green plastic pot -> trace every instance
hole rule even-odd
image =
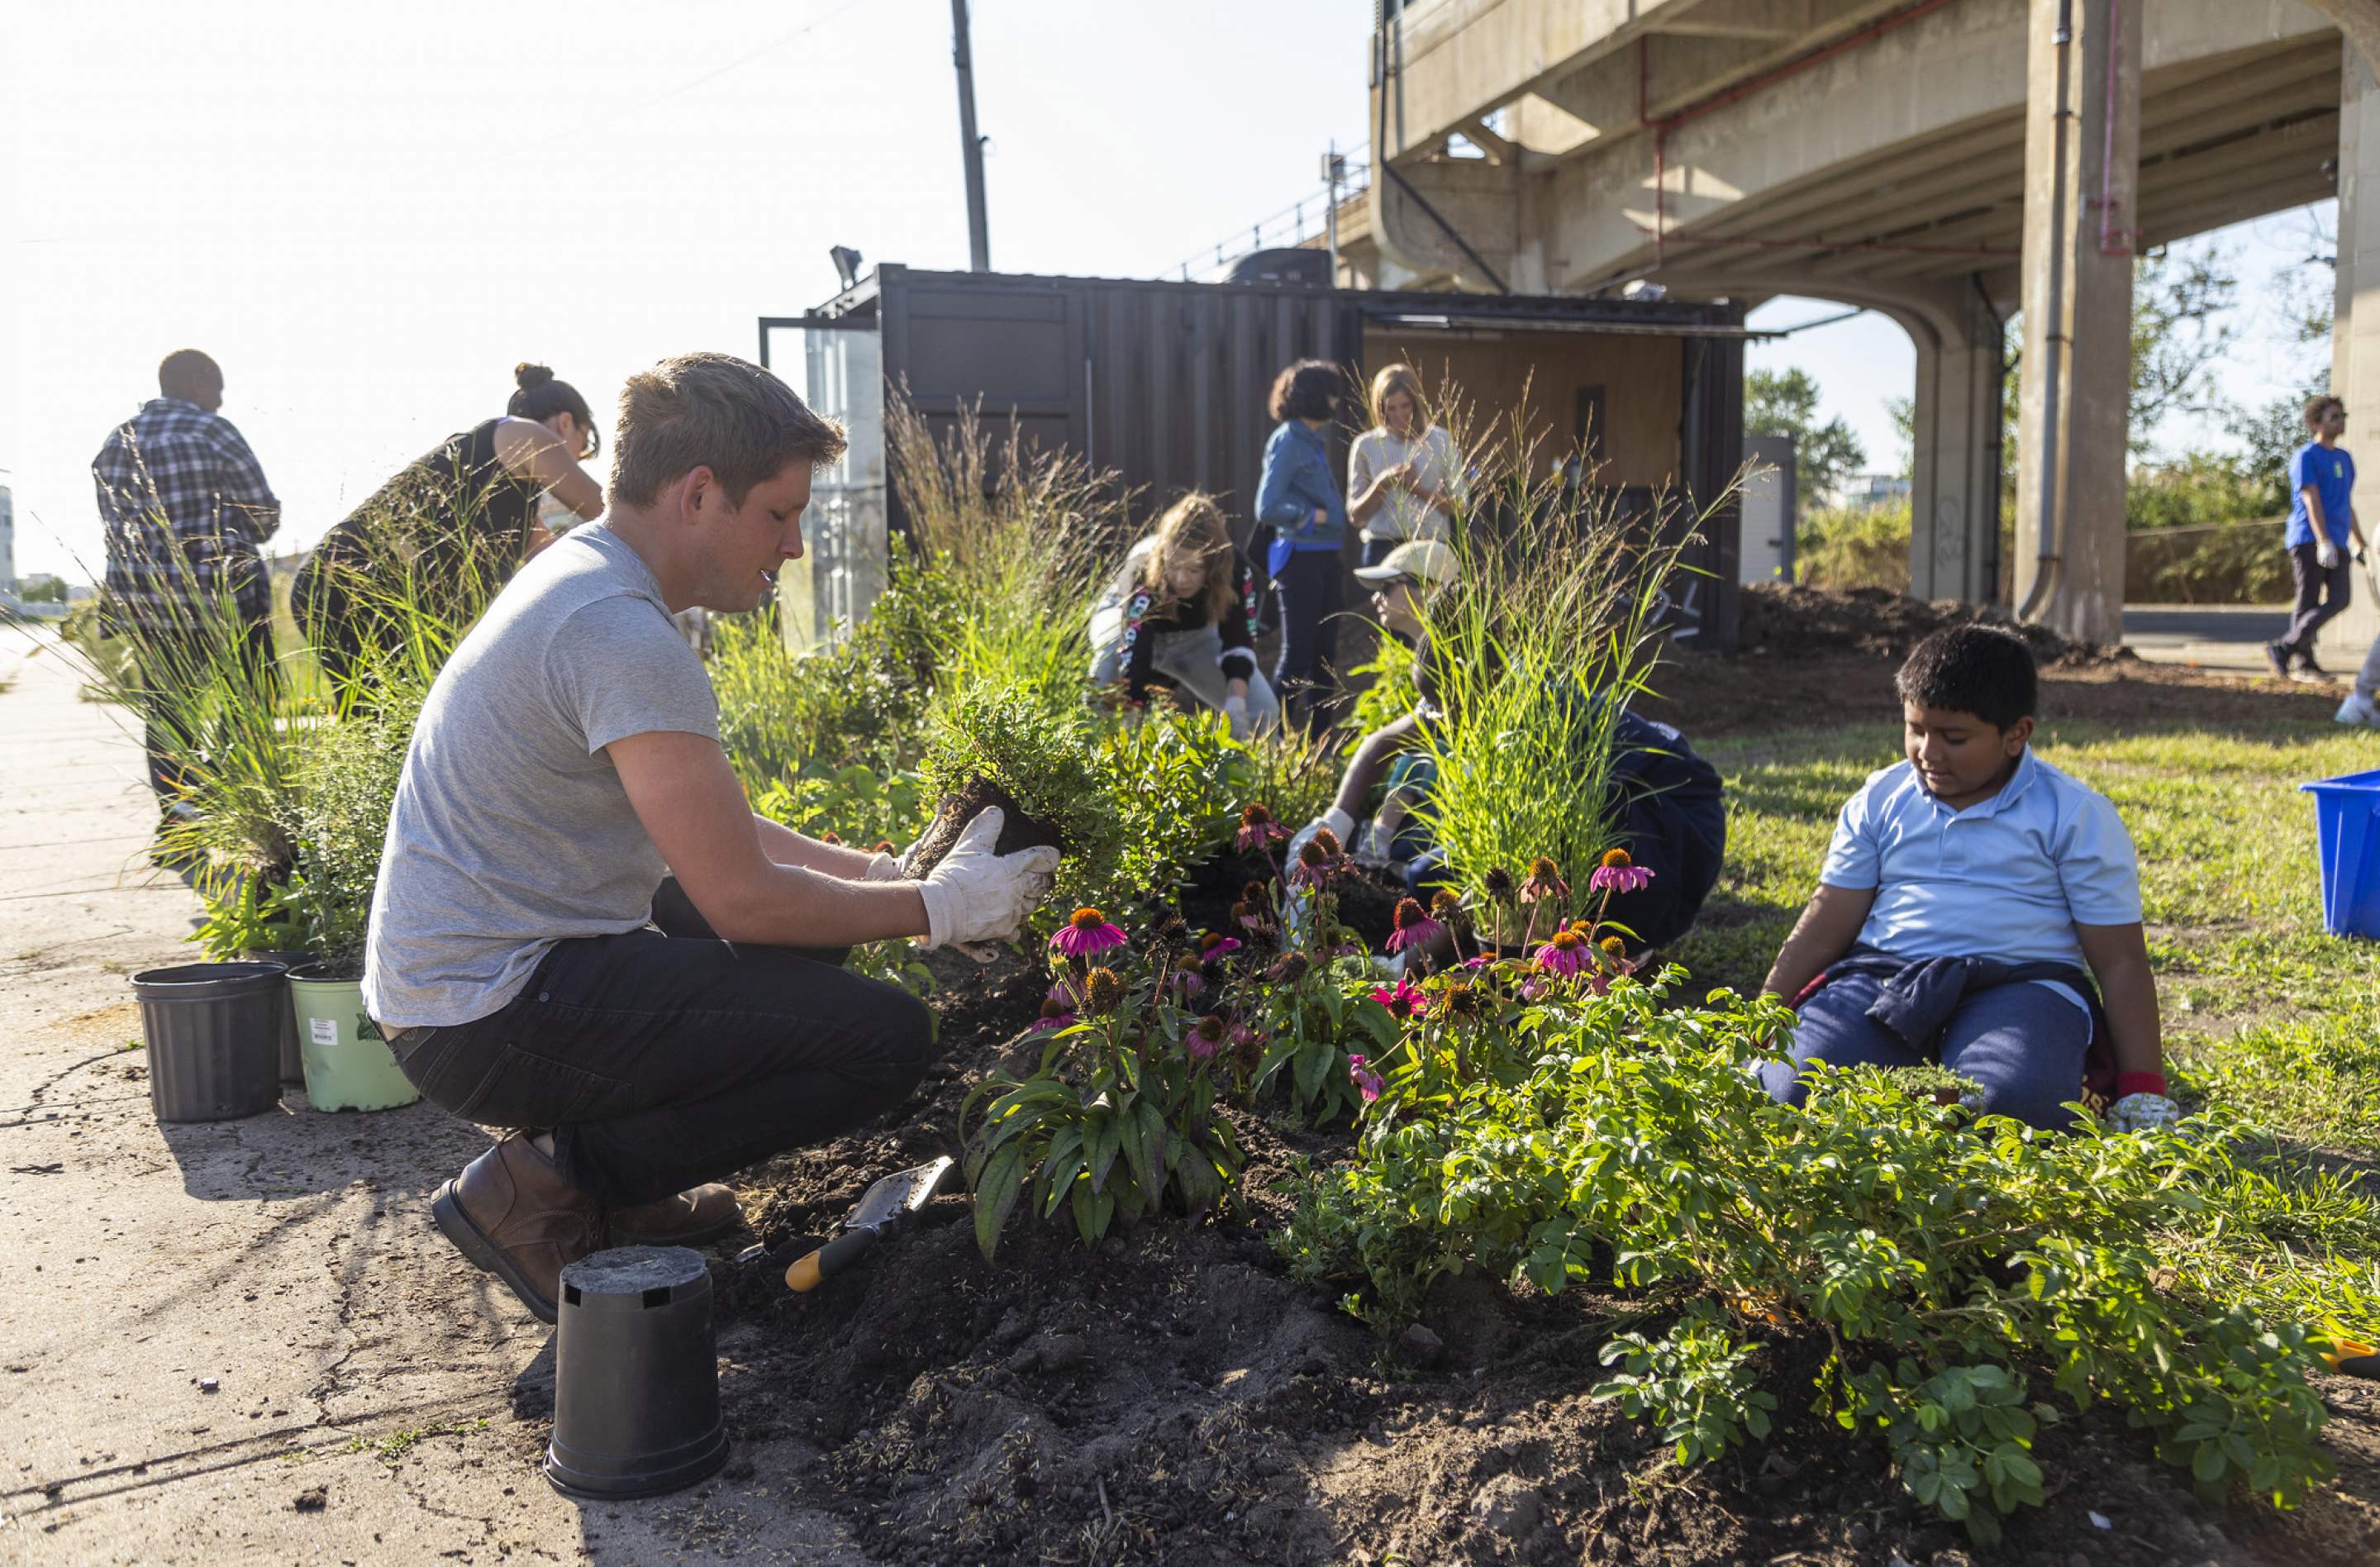
[[[363,1007],[360,981],[310,966],[289,974],[289,990],[300,1039],[306,1092],[312,1107],[322,1111],[390,1109],[411,1103],[419,1097]]]

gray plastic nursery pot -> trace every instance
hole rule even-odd
[[[158,1122],[169,1124],[227,1120],[257,1114],[273,1107],[279,1099],[281,1038],[289,1003],[285,968],[273,962],[188,965],[144,971],[132,977],[142,1016],[152,1109]]]
[[[730,1452],[718,1396],[710,1276],[702,1256],[687,1247],[635,1246],[600,1252],[565,1268],[557,1304],[554,1427],[542,1470],[554,1489],[578,1500],[609,1500],[663,1494],[697,1484],[723,1467]]]

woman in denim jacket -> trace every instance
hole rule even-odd
[[[1344,392],[1343,377],[1335,365],[1307,358],[1282,370],[1270,391],[1270,412],[1281,422],[1267,443],[1257,501],[1256,520],[1274,532],[1266,565],[1276,585],[1282,636],[1272,683],[1293,721],[1302,724],[1309,718],[1324,678],[1332,678],[1327,649],[1336,636],[1330,621],[1342,608],[1343,567],[1341,553],[1348,528],[1343,492],[1326,436]]]

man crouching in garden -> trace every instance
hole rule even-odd
[[[689,606],[740,613],[760,604],[783,562],[798,557],[814,469],[843,453],[844,437],[766,370],[723,354],[675,358],[631,379],[622,395],[606,519],[549,547],[499,595],[440,672],[419,715],[391,816],[371,915],[364,1000],[423,1096],[463,1118],[512,1130],[435,1194],[437,1226],[475,1265],[501,1278],[539,1318],[552,1323],[561,1268],[607,1245],[705,1239],[738,1222],[732,1194],[712,1181],[776,1152],[824,1139],[880,1114],[906,1096],[933,1052],[930,1014],[902,990],[840,969],[841,951],[855,943],[918,936],[929,946],[1008,938],[1049,888],[1056,850],[993,856],[999,811],[978,817],[926,881],[905,880],[895,859],[819,843],[754,815],[719,743],[717,705],[704,667],[670,620]]]

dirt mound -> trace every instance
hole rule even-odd
[[[1966,604],[1955,600],[1927,601],[1879,589],[1826,589],[1789,584],[1755,584],[1742,589],[1738,646],[1743,654],[1791,657],[1822,650],[1854,650],[1900,661],[1925,637],[1948,626],[1968,623],[1991,624],[2021,636],[2043,665],[2083,665],[2132,657],[2126,650],[2070,640],[2044,627],[2017,622],[2003,608]]]
[[[2330,1389],[2350,1495],[2324,1497],[2290,1518],[2206,1507],[2107,1411],[2046,1428],[2036,1451],[2052,1487],[2047,1506],[2012,1519],[2002,1552],[1973,1553],[1957,1529],[1921,1514],[1888,1475],[1880,1451],[1848,1442],[1806,1408],[1822,1342],[1772,1344],[1772,1381],[1785,1407],[1772,1439],[1688,1473],[1670,1467],[1658,1431],[1589,1398],[1607,1335],[1639,1319],[1644,1301],[1581,1290],[1548,1299],[1473,1275],[1440,1282],[1417,1332],[1386,1347],[1322,1291],[1291,1282],[1267,1241],[1286,1220],[1296,1169],[1344,1156],[1348,1136],[1233,1118],[1250,1158],[1240,1202],[1220,1222],[1152,1225],[1087,1251],[1059,1231],[1012,1225],[995,1268],[978,1256],[964,1195],[946,1193],[853,1272],[804,1297],[783,1287],[783,1264],[834,1225],[873,1178],[959,1148],[959,1104],[994,1064],[1038,1053],[1019,1030],[1042,990],[1038,966],[1012,956],[988,969],[939,959],[944,1059],[910,1101],[878,1125],[755,1170],[743,1196],[773,1260],[737,1267],[721,1248],[722,1403],[740,1452],[726,1476],[843,1518],[870,1557],[887,1561],[1450,1562],[1860,1562],[2368,1561],[2379,1549],[2374,1404],[2350,1383]],[[1188,898],[1195,920],[1247,867],[1216,867]],[[533,1423],[551,1406],[544,1385],[525,1389],[516,1412]]]

